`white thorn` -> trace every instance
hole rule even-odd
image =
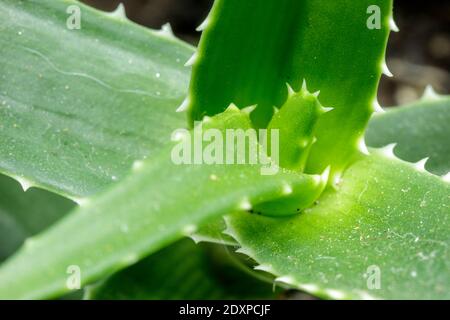
[[[279,108],[278,108],[274,106],[273,108],[274,114],[277,114],[279,112]]]
[[[240,253],[245,255],[249,257],[251,257],[251,251],[248,249],[242,247],[240,248],[239,248],[234,252],[239,253]]]
[[[320,94],[320,90],[317,91],[311,94],[316,98],[318,98]]]
[[[245,113],[249,114],[253,112],[257,106],[256,103],[255,105],[249,106],[242,109],[241,111]]]
[[[265,264],[260,264],[262,265],[258,265],[254,267],[254,270],[257,270],[266,272],[270,273],[274,273],[273,271],[273,267],[271,265]]]
[[[177,109],[176,112],[178,112],[178,113],[187,111],[190,105],[190,100],[188,96]]]
[[[431,85],[427,85],[422,96],[422,100],[435,101],[440,99],[440,96],[436,92]]]
[[[378,150],[388,158],[396,158],[394,152],[394,150],[397,144],[395,143],[391,143],[393,144],[389,144],[384,147],[383,147]]]
[[[306,81],[306,79],[303,79],[301,90],[307,92],[308,92]]]
[[[24,192],[25,192],[33,186],[32,182],[25,178],[21,177],[16,177],[15,179],[18,181],[22,188]]]
[[[73,198],[71,199],[79,205],[79,206],[84,207],[90,202],[90,199],[88,198]]]
[[[422,159],[419,161],[413,164],[416,169],[417,170],[421,172],[425,172],[426,171],[425,166],[426,164],[429,159],[429,157],[425,157],[427,158]]]
[[[209,24],[210,19],[209,16],[196,28],[197,33],[198,32],[201,32],[205,30]]]
[[[368,155],[370,154],[368,149],[366,145],[364,136],[361,136],[358,141],[358,150],[362,153],[366,155]]]
[[[324,113],[330,112],[331,111],[335,109],[332,107],[321,107],[321,111]]]
[[[198,52],[195,52],[189,59],[185,64],[184,66],[187,67],[194,65],[196,61],[198,56]]]
[[[393,17],[391,16],[389,20],[389,24],[390,28],[393,32],[399,32],[399,30],[398,26],[397,26],[395,21]]]
[[[195,234],[191,234],[187,236],[193,240],[195,244],[199,244],[199,243],[203,242],[203,239],[197,235]]]
[[[344,292],[333,289],[326,289],[325,291],[327,295],[333,299],[340,300],[344,299],[346,296],[346,294]]]
[[[387,65],[385,59],[382,64],[382,73],[385,75],[389,77],[393,77],[393,75],[389,69]]]
[[[291,97],[296,94],[296,93],[289,83],[286,83],[286,84],[288,91],[288,97]]]
[[[317,293],[319,291],[319,287],[317,285],[313,284],[301,284],[300,283],[299,288],[306,292],[311,293]]]
[[[231,229],[227,226],[225,230],[222,231],[222,233],[229,236],[234,238],[234,234]]]
[[[442,180],[446,182],[450,183],[450,172],[448,172],[448,173],[443,176],[442,175]]]
[[[164,36],[172,38],[175,37],[173,31],[172,27],[171,27],[170,23],[165,23],[167,24],[162,25],[161,29],[157,32],[161,35],[165,35]]]
[[[250,202],[247,198],[244,198],[239,204],[238,208],[242,210],[247,211],[252,209],[252,206]]]
[[[379,113],[384,113],[385,111],[381,106],[376,98],[373,102],[373,111]]]
[[[213,181],[217,181],[218,179],[217,175],[213,174],[212,173],[209,177],[210,180]]]
[[[275,282],[279,282],[284,283],[290,285],[295,285],[295,279],[293,277],[289,276],[280,276],[275,279]]]
[[[207,123],[211,122],[211,117],[210,117],[206,115],[205,115],[202,120],[203,123]]]
[[[331,168],[329,165],[323,172],[320,176],[321,182],[323,183],[327,183],[330,174]]]
[[[125,20],[127,19],[125,5],[124,7],[123,3],[119,3],[119,4],[115,10],[109,13],[109,16],[114,17],[115,17],[121,20]]]
[[[136,172],[137,171],[138,171],[143,167],[144,163],[144,162],[140,160],[137,160],[133,162],[132,166],[132,170]]]
[[[234,103],[230,103],[228,107],[227,106],[226,111],[240,111],[240,110]]]
[[[287,183],[285,183],[282,188],[282,191],[283,195],[289,195],[293,193],[293,190],[291,186]]]
[[[182,233],[186,236],[190,236],[196,232],[197,230],[197,226],[195,225],[189,224],[191,225],[187,225],[183,228]]]
[[[318,140],[316,136],[313,136],[311,144],[315,144],[317,141]]]

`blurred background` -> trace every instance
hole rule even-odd
[[[420,97],[426,85],[431,84],[438,93],[450,94],[450,1],[444,0],[395,0],[395,21],[400,29],[400,33],[392,33],[390,38],[387,55],[387,63],[394,77],[390,78],[383,76],[380,86],[379,95],[380,104],[384,106],[398,105],[413,101]],[[153,28],[159,28],[169,21],[176,35],[186,41],[196,45],[200,35],[195,29],[207,15],[214,0],[82,0],[86,3],[99,9],[110,11],[114,10],[121,1],[125,5],[127,14],[130,19],[140,24]]]

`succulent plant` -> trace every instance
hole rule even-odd
[[[391,76],[384,60],[389,31],[398,31],[392,16],[392,0],[329,1],[319,0],[268,0],[262,1],[216,0],[210,14],[198,30],[203,32],[197,49],[176,38],[167,24],[160,30],[150,30],[128,21],[122,5],[113,13],[104,13],[72,0],[3,0],[0,4],[0,173],[0,271],[0,297],[8,299],[55,299],[82,288],[88,299],[272,298],[288,287],[326,299],[450,299],[449,283],[450,149],[450,97],[438,95],[429,87],[421,101],[384,111],[376,99],[381,74]],[[196,138],[208,129],[224,137],[229,130],[257,130],[267,133],[267,141],[247,135],[249,148],[243,154],[237,143],[213,148],[215,162],[174,163],[173,152],[178,145],[195,148]],[[275,171],[265,175],[262,163],[223,164],[216,159],[221,151],[245,159],[262,156]],[[279,139],[279,151],[270,149],[274,131]],[[208,244],[195,245],[185,237]],[[272,282],[282,289],[272,291]]]

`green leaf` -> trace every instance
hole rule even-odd
[[[174,129],[186,126],[185,116],[174,111],[187,92],[189,72],[182,64],[193,53],[193,48],[165,33],[146,29],[117,16],[112,16],[90,8],[76,1],[34,0],[24,1],[6,0],[0,2],[0,120],[0,172],[18,179],[25,187],[38,186],[75,199],[94,194],[127,174],[134,160],[141,159],[159,152],[168,143],[170,134]],[[81,8],[81,30],[68,30],[66,22],[71,15],[66,11],[71,4]]]
[[[278,141],[279,145],[277,157],[279,157],[278,162],[281,167],[292,170],[303,171],[305,166],[310,149],[315,141],[314,133],[316,124],[319,118],[325,111],[317,99],[315,95],[308,92],[305,85],[299,92],[295,92],[289,87],[289,96],[285,103],[280,110],[276,112],[267,127],[269,137],[275,129],[279,137]],[[268,150],[272,150],[269,144]],[[269,143],[272,139],[268,139]]]
[[[74,203],[71,201],[50,193],[43,190],[33,189],[25,193],[17,182],[5,176],[0,175],[0,262],[10,255],[29,237],[34,235],[43,230],[61,218],[74,207]]]
[[[449,299],[450,295],[448,288],[450,261],[449,250],[450,240],[449,236],[450,184],[441,179],[426,172],[412,164],[399,161],[385,148],[359,160],[345,172],[337,191],[330,191],[322,196],[316,205],[297,216],[285,219],[239,214],[228,218],[228,231],[242,246],[242,250],[260,264],[259,270],[265,270],[279,277],[278,281],[321,297],[338,299],[349,298],[430,299]],[[379,290],[375,278],[378,270],[381,277]]]
[[[445,174],[450,171],[450,145],[448,142],[450,135],[450,97],[441,96],[434,99],[423,99],[407,106],[398,107],[383,113],[378,113],[372,118],[366,134],[366,141],[370,146],[377,147],[381,147],[393,143],[397,143],[396,154],[401,158],[412,162],[416,162],[427,157],[431,158],[426,163],[426,169],[433,173],[440,175]]]
[[[277,295],[272,289],[272,284],[263,282],[256,278],[243,272],[236,265],[231,253],[224,248],[196,245],[188,240],[183,240],[143,260],[137,264],[114,275],[110,278],[96,286],[88,287],[86,298],[91,299],[137,299],[141,300],[156,299],[201,300],[226,299],[263,299],[273,298]]]
[[[174,164],[170,147],[156,157],[150,159],[135,168],[135,172],[102,194],[95,196],[47,231],[34,238],[28,240],[23,248],[0,268],[0,298],[44,298],[53,297],[67,292],[66,282],[69,276],[66,272],[72,266],[78,267],[81,272],[81,284],[87,284],[135,263],[144,256],[154,252],[186,235],[192,234],[201,223],[236,210],[249,210],[254,205],[285,197],[289,201],[291,192],[297,194],[302,190],[305,198],[322,189],[325,181],[319,176],[310,176],[280,169],[275,175],[262,175],[262,165],[185,164],[181,165]],[[206,121],[205,128],[228,129],[249,126],[250,120],[244,112],[231,108],[226,112]],[[235,142],[235,154],[245,156],[247,150],[240,150]]]
[[[320,173],[331,164],[333,174],[341,172],[356,153],[369,118],[376,105],[376,91],[384,63],[385,49],[390,28],[392,0],[360,1],[292,0],[243,1],[239,0],[217,0],[210,15],[202,26],[206,28],[200,42],[199,49],[189,62],[194,64],[189,94],[181,109],[187,109],[192,120],[200,119],[205,115],[213,115],[221,112],[232,102],[241,108],[258,104],[252,116],[257,126],[265,126],[270,120],[273,106],[281,106],[287,98],[286,82],[298,91],[304,78],[311,92],[320,90],[320,101],[324,106],[335,108],[319,119],[317,130],[317,143],[312,147],[307,168],[308,172]],[[379,28],[367,28],[375,18],[379,18]]]
[[[425,158],[430,157],[425,166],[427,170],[435,174],[444,174],[450,171],[450,150],[447,141],[450,134],[450,128],[448,124],[450,120],[450,101],[448,97],[430,94],[421,100],[406,106],[391,108],[383,113],[376,113],[371,119],[366,136],[366,141],[370,147],[382,147],[394,143],[398,143],[395,149],[399,158],[413,162],[417,162]],[[232,245],[237,245],[236,241],[232,239],[227,235],[221,233],[227,228],[221,218],[200,229],[195,235],[194,240]]]
[[[238,244],[235,239],[230,236],[223,233],[226,228],[226,225],[223,216],[210,221],[202,225],[197,231],[190,235],[190,236],[195,243],[207,242],[212,243],[229,246],[237,246]]]

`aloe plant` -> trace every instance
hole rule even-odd
[[[198,30],[203,32],[197,49],[174,37],[168,25],[159,30],[149,30],[127,20],[122,5],[113,13],[102,13],[73,0],[7,1],[0,2],[1,79],[0,84],[0,192],[0,297],[10,299],[53,299],[83,288],[86,299],[276,298],[284,288],[298,289],[322,298],[341,299],[450,299],[448,237],[450,205],[448,124],[450,120],[449,97],[438,95],[429,87],[421,101],[384,112],[375,99],[381,74],[391,75],[384,60],[389,31],[397,31],[392,14],[392,0],[359,1],[275,0],[258,1],[216,0],[210,14]],[[231,152],[239,159],[262,158],[265,162],[233,164],[211,163],[177,163],[172,157],[179,146],[194,147],[205,130],[224,136],[231,130],[257,130],[268,133],[250,140],[244,153],[237,142],[215,149],[214,156]],[[184,237],[210,244],[196,246]],[[278,136],[279,150],[273,148]],[[272,282],[280,289],[272,291]]]

